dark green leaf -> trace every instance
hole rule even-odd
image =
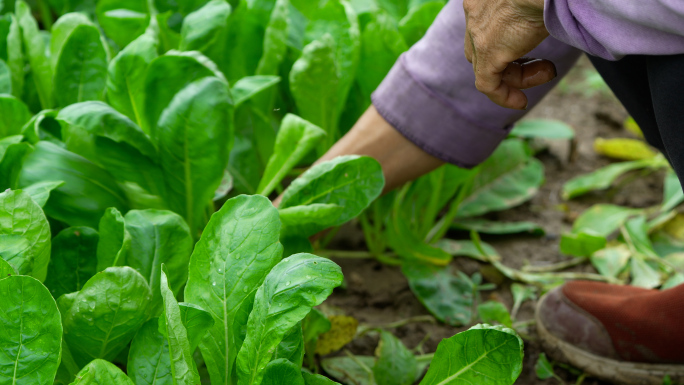
[[[270,270],[280,259],[283,247],[278,243],[280,224],[277,211],[266,197],[258,196],[239,196],[226,202],[220,210],[212,216],[193,252],[189,266],[189,277],[185,292],[185,300],[198,305],[210,312],[214,317],[216,322],[199,346],[214,384],[231,384],[230,374],[243,338],[233,331],[244,329],[254,298],[254,294]]]
[[[51,192],[53,190],[64,185],[64,181],[48,181],[44,182],[39,182],[35,184],[23,188],[23,191],[30,195],[33,200],[41,207],[44,207],[48,200]]]
[[[85,283],[96,273],[97,259],[97,246],[99,238],[98,233],[93,229],[86,227],[71,227],[61,231],[52,241],[52,250],[47,279],[45,280],[45,284],[55,298],[65,294],[81,290]]]
[[[418,371],[418,365],[415,357],[398,338],[394,337],[391,333],[384,331],[380,331],[380,341],[376,351],[377,360],[373,368],[374,378],[377,383],[387,385],[409,385],[413,384]]]
[[[25,158],[22,170],[18,178],[18,186],[26,187],[39,182],[52,181],[65,181],[64,185],[52,191],[51,196],[44,209],[48,216],[74,226],[80,226],[97,227],[100,218],[107,207],[115,207],[124,211],[127,207],[127,200],[124,194],[109,173],[82,157],[50,143],[42,141],[35,145],[35,150]]]
[[[79,372],[76,376],[76,380],[70,385],[109,385],[113,384],[122,385],[135,385],[128,376],[115,365],[107,361],[101,359],[97,359],[92,361]]]
[[[74,12],[72,13],[68,13],[60,17],[54,25],[51,31],[50,46],[50,57],[51,69],[54,74],[63,47],[73,31],[78,27],[82,25],[92,26],[93,24],[85,14],[78,12]]]
[[[138,329],[148,318],[148,307],[151,296],[150,288],[140,274],[130,267],[111,267],[93,276],[79,292],[63,296],[59,298],[64,328],[65,339],[77,364],[82,367],[95,358],[112,360],[128,345]]]
[[[276,0],[275,4],[266,28],[263,43],[263,53],[260,59],[255,73],[259,75],[275,75],[279,74],[279,67],[284,60],[287,53],[287,43],[289,36],[289,31],[290,4],[289,0]]]
[[[305,385],[302,375],[301,370],[299,366],[285,359],[281,358],[282,359],[276,359],[268,363],[264,371],[263,381],[261,381],[261,385]]]
[[[274,267],[256,293],[253,309],[249,316],[246,336],[237,358],[238,385],[252,385],[261,383],[265,368],[271,357],[272,351],[280,342],[287,331],[306,316],[313,306],[317,306],[330,295],[333,289],[342,283],[341,268],[330,260],[307,254],[297,254],[284,260]]]
[[[207,332],[215,323],[211,314],[198,306],[188,303],[180,303],[179,305],[181,313],[181,321],[186,329],[191,351],[195,351],[204,336]]]
[[[21,385],[51,385],[53,381],[58,368],[61,349],[62,326],[60,320],[60,314],[54,300],[47,289],[36,279],[25,276],[12,276],[0,279],[0,295],[2,299],[0,303],[0,350],[3,354],[0,358],[0,376],[2,383]]]
[[[0,59],[0,94],[12,94],[12,75],[10,69],[4,60]]]
[[[273,154],[269,160],[258,188],[258,193],[267,196],[271,193],[287,174],[294,167],[307,155],[326,134],[322,129],[295,115],[287,114],[283,120],[277,136]]]
[[[131,343],[128,359],[128,374],[136,385],[173,385],[173,378],[171,373],[170,356],[167,342],[163,335],[159,332],[159,318],[153,318],[144,324],[137,332]]]
[[[304,353],[304,342],[303,337],[302,324],[298,323],[287,332],[276,348],[272,359],[285,359],[295,364],[298,368],[302,368]]]
[[[23,125],[29,121],[31,117],[28,107],[20,100],[10,95],[0,94],[0,139],[8,136],[20,134]]]
[[[510,385],[514,383],[522,371],[523,343],[513,330],[499,326],[477,325],[470,329],[440,342],[427,374],[420,384],[425,385],[441,385],[467,383],[481,383],[485,373],[489,385]]]
[[[15,13],[22,33],[23,46],[26,47],[26,52],[33,76],[34,83],[43,109],[48,109],[52,107],[53,88],[52,85],[52,72],[50,67],[50,63],[46,55],[45,41],[42,35],[40,34],[36,20],[32,16],[30,7],[22,0],[16,1],[16,9]]]
[[[304,380],[304,385],[341,385],[327,378],[322,376],[323,375],[309,373],[305,371],[302,371],[302,375]]]
[[[12,95],[18,98],[21,98],[23,94],[24,82],[24,70],[25,64],[22,43],[21,29],[18,21],[14,14],[9,16],[10,23],[7,38],[7,56],[6,61],[12,77],[11,79],[12,85]]]
[[[41,209],[30,197],[27,193],[17,190],[6,190],[0,194],[0,257],[14,267],[19,274],[32,276],[41,281],[45,280],[50,259],[51,241],[50,228],[46,218]]]
[[[452,274],[450,267],[439,267],[421,262],[405,262],[402,266],[402,271],[408,280],[410,288],[423,305],[439,320],[453,326],[460,326],[470,323],[472,316],[473,298],[474,288],[470,280],[461,273],[457,275]]]
[[[26,158],[33,152],[33,148],[28,142],[21,142],[19,143],[11,143],[5,147],[3,156],[0,160],[0,189],[5,189],[19,186],[18,185],[18,180]]]

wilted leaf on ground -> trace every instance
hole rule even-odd
[[[581,214],[575,221],[573,225],[573,232],[581,232],[586,230],[590,230],[594,233],[606,237],[616,230],[630,217],[643,211],[642,210],[619,206],[608,204],[596,204]]]
[[[510,135],[522,138],[537,138],[560,139],[573,139],[575,135],[573,128],[567,124],[559,120],[539,119],[532,119],[528,120],[523,120],[517,123],[511,132]]]
[[[603,236],[595,233],[591,230],[587,230],[583,231],[564,234],[563,233],[560,244],[560,249],[563,254],[581,257],[589,256],[606,246],[607,242],[606,238]]]
[[[624,128],[628,131],[640,138],[644,137],[642,132],[640,128],[633,118],[632,117],[628,117],[623,124]]]
[[[640,160],[654,158],[657,154],[646,143],[640,140],[625,138],[606,139],[600,138],[596,138],[594,142],[594,150],[599,154],[611,158],[621,160]]]
[[[541,353],[535,365],[535,370],[536,374],[539,379],[543,380],[551,378],[555,376],[553,369],[553,365],[549,362],[545,354],[546,353]]]
[[[631,253],[628,247],[624,243],[613,247],[609,247],[599,250],[591,255],[591,260],[592,264],[598,271],[601,275],[612,277],[616,277],[623,271],[630,259]]]
[[[463,200],[458,212],[458,217],[470,217],[484,214],[488,212],[502,210],[514,207],[532,198],[537,192],[544,180],[544,167],[540,161],[532,157],[530,148],[526,143],[518,139],[508,139],[501,144],[489,159],[484,162],[479,173],[475,177],[470,194]]]
[[[376,361],[375,357],[367,356],[354,356],[355,360],[347,356],[326,358],[321,361],[321,365],[327,374],[347,385],[377,385],[374,379],[372,369]],[[360,362],[363,366],[359,365]]]
[[[683,202],[684,202],[684,193],[680,182],[675,172],[671,169],[667,171],[664,183],[664,192],[663,201],[661,209],[661,212],[667,212],[673,209]]]
[[[466,230],[473,230],[479,233],[490,234],[507,234],[528,233],[537,236],[543,236],[545,233],[544,229],[538,224],[531,222],[507,222],[491,221],[484,219],[467,219],[458,219],[452,224],[451,228]]]
[[[661,275],[655,267],[651,266],[647,260],[641,256],[636,255],[631,258],[631,275],[632,279],[631,284],[634,286],[646,288],[654,288],[660,286],[662,279]]]
[[[373,369],[374,377],[377,383],[385,385],[412,385],[418,372],[418,366],[416,358],[400,340],[387,331],[380,331],[380,340],[375,352],[377,359]]]
[[[470,323],[472,316],[473,297],[475,289],[471,281],[460,272],[456,275],[452,274],[451,267],[438,267],[433,265],[417,262],[405,262],[402,266],[402,271],[408,280],[410,288],[427,309],[439,320],[453,326],[460,326]]]
[[[359,323],[354,317],[341,315],[334,315],[327,318],[330,322],[330,329],[319,336],[316,348],[316,353],[322,355],[326,355],[340,350],[347,344],[353,340],[356,335],[357,328]]]
[[[439,385],[469,383],[475,384],[482,383],[483,372],[487,374],[487,383],[494,385],[510,385],[514,383],[522,371],[523,345],[522,339],[512,330],[501,326],[492,326],[486,325],[477,325],[466,331],[440,342],[427,374],[420,384],[425,385]]]

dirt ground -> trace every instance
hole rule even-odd
[[[546,181],[535,198],[520,207],[491,215],[489,219],[507,221],[533,221],[543,226],[546,231],[545,237],[523,236],[487,236],[482,239],[493,245],[503,257],[506,265],[518,268],[526,264],[539,265],[554,263],[569,259],[559,252],[560,233],[570,230],[574,218],[593,204],[603,202],[635,207],[645,207],[657,204],[662,200],[662,174],[653,174],[636,180],[618,190],[591,194],[565,203],[560,196],[563,183],[571,178],[607,165],[610,161],[595,154],[592,147],[594,139],[630,136],[621,126],[628,114],[610,93],[597,91],[590,95],[580,91],[584,86],[586,70],[592,68],[588,60],[582,59],[566,80],[542,101],[527,117],[557,119],[569,124],[575,129],[577,140],[574,161],[567,161],[569,151],[562,146],[541,153],[537,156],[545,165]],[[387,266],[373,260],[361,260],[337,259],[347,280],[347,288],[336,291],[325,304],[337,307],[366,325],[383,325],[417,316],[429,314],[411,292],[406,280],[397,267]],[[411,323],[392,330],[410,349],[424,341],[424,353],[435,352],[438,342],[468,328],[453,328],[445,324]],[[543,381],[537,379],[533,368],[541,351],[533,326],[525,343],[524,370],[517,383],[537,385],[559,383],[554,379]],[[360,230],[345,231],[333,243],[337,245],[359,250],[365,248]],[[347,348],[357,355],[372,355],[377,342],[372,336],[365,336],[350,343]],[[483,299],[499,299],[511,307],[510,282],[503,282],[496,290],[483,293]],[[480,263],[464,258],[453,260],[454,267],[470,275],[482,269]],[[533,319],[534,302],[526,302],[518,313],[518,321]],[[555,370],[568,383],[575,383],[578,377],[563,369]],[[450,239],[467,238],[467,233],[449,233]],[[583,383],[589,385],[605,384],[587,377]],[[577,271],[594,271],[589,265],[573,268]]]

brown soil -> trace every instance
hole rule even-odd
[[[596,92],[592,95],[577,92],[583,85],[584,72],[592,66],[584,58],[565,80],[563,85],[552,92],[529,114],[528,118],[545,118],[562,120],[574,127],[577,139],[574,161],[567,162],[567,148],[557,146],[538,155],[546,169],[546,182],[533,200],[519,207],[491,215],[490,219],[506,221],[534,221],[546,229],[545,237],[521,236],[490,236],[482,238],[497,249],[507,265],[518,268],[526,264],[541,265],[567,260],[559,251],[560,234],[571,229],[573,218],[593,204],[603,202],[635,207],[645,207],[660,203],[662,197],[662,173],[640,178],[618,189],[588,195],[565,203],[560,196],[562,185],[571,178],[607,165],[610,161],[595,154],[592,147],[594,139],[631,136],[621,127],[627,113],[613,96],[605,92]],[[362,324],[379,326],[417,316],[429,314],[411,292],[399,268],[385,265],[373,260],[337,259],[346,277],[347,288],[336,291],[325,304],[339,308],[346,314],[356,317]],[[408,324],[392,330],[410,349],[424,341],[424,352],[435,352],[438,342],[468,328],[456,328],[446,325],[424,322]],[[534,367],[541,350],[533,327],[526,341],[524,368],[517,384],[557,384],[555,379],[543,381],[537,379]],[[366,249],[359,228],[351,227],[337,236],[331,248],[342,247],[359,250]],[[346,347],[355,354],[372,356],[378,340],[367,334],[351,343]],[[511,308],[510,282],[505,282],[495,290],[483,293],[483,297],[501,300]],[[468,274],[481,271],[481,264],[468,259],[458,258],[453,261],[453,266]],[[518,320],[533,320],[534,303],[526,302],[520,310]],[[567,383],[575,383],[577,377],[566,370],[560,368],[555,370]],[[590,265],[576,266],[575,271],[593,271]],[[450,238],[467,238],[467,233],[449,233]],[[604,384],[588,377],[583,383],[595,385]]]

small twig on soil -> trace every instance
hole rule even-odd
[[[530,265],[524,266],[521,270],[525,272],[534,273],[554,272],[562,270],[576,266],[587,262],[587,257],[578,257],[570,260],[560,262],[544,266],[534,266]]]
[[[423,346],[431,337],[431,333],[428,332],[424,337],[412,350],[414,353],[415,354],[424,354],[423,347]]]
[[[417,316],[412,317],[402,320],[380,326],[381,328],[388,329],[392,329],[401,327],[411,323],[418,323],[425,322],[433,324],[437,323],[434,317],[430,315],[423,315]]]
[[[576,385],[582,385],[587,375],[586,373],[582,373],[578,378],[575,384]]]

